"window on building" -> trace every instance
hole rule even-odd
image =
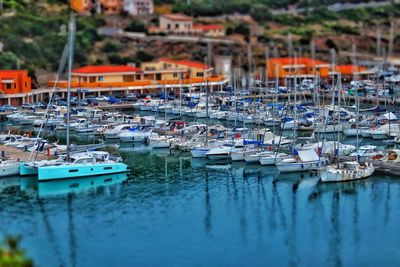
[[[99,76],[98,79],[98,81],[103,82],[104,80],[104,76]]]
[[[6,85],[6,89],[12,89],[12,85],[14,84],[8,83]]]
[[[197,72],[196,75],[196,77],[204,77],[204,73],[202,72]]]
[[[133,82],[135,77],[133,76],[135,75],[124,75],[123,77],[123,81],[126,82]]]
[[[96,77],[89,77],[89,83],[95,83],[96,81]]]
[[[173,77],[176,78],[178,77],[178,73],[173,73]]]
[[[179,24],[177,22],[175,25],[176,30],[177,29],[179,29]]]
[[[141,75],[140,74],[136,74],[136,80],[141,80]]]
[[[169,24],[167,24],[167,29],[170,30],[171,29],[171,25]]]

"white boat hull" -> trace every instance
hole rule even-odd
[[[352,181],[357,180],[364,179],[372,175],[375,169],[374,167],[370,166],[369,166],[364,169],[352,170],[345,171],[347,170],[324,170],[320,172],[321,181],[324,182],[337,182]]]
[[[322,167],[327,165],[328,163],[328,159],[320,159],[322,160],[305,162],[285,163],[277,163],[276,166],[280,173],[304,172],[318,170]]]

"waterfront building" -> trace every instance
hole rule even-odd
[[[138,68],[130,66],[87,66],[73,70],[72,75],[72,82],[76,82],[83,86],[84,88],[85,84],[93,85],[101,83],[127,82],[132,82],[137,80],[141,80],[142,71]]]
[[[339,73],[343,76],[354,76],[354,74],[361,74],[367,69],[361,66],[351,65],[336,65],[333,71],[331,63],[304,57],[294,58],[284,57],[282,58],[271,58],[266,62],[268,71],[268,77],[273,79],[277,75],[279,79],[284,79],[296,76],[300,78],[311,78],[317,76],[325,78],[330,76],[330,75]]]
[[[26,102],[31,102],[32,100],[31,96],[32,90],[32,82],[27,70],[0,70],[0,102],[2,105],[7,104],[20,105]]]
[[[182,77],[185,79],[198,78],[208,78],[212,76],[213,68],[205,64],[199,62],[187,60],[177,60],[166,58],[161,58],[152,62],[148,62],[142,63],[142,68],[145,72],[150,71],[158,71],[159,73],[158,77],[162,79],[174,78],[176,79]],[[162,73],[164,71],[173,73],[171,78],[169,73],[163,76]],[[178,74],[181,73],[181,75]]]
[[[106,95],[112,94],[117,95],[132,93],[147,93],[159,91],[164,86],[178,92],[182,88],[187,88],[195,86],[203,87],[207,84],[213,88],[218,86],[218,89],[229,81],[222,75],[214,75],[212,67],[195,61],[183,60],[176,60],[164,58],[151,62],[143,63],[140,69],[132,66],[87,66],[73,70],[72,75],[71,89],[72,93],[82,98],[92,95],[100,96],[101,94]],[[48,81],[48,88],[55,86],[64,98],[67,86],[67,81],[59,81],[56,85],[54,81]]]

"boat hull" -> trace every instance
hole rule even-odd
[[[0,177],[4,177],[18,175],[20,174],[20,164],[18,163],[14,163],[10,164],[0,164]]]
[[[209,148],[194,148],[192,149],[191,150],[191,154],[193,158],[205,158],[207,157],[207,153],[209,150]]]
[[[336,171],[329,171],[325,170],[320,172],[321,181],[324,182],[339,182],[352,181],[357,180],[364,179],[372,175],[374,171],[374,167],[368,167],[364,169],[356,171],[342,171],[344,170]]]
[[[27,165],[24,163],[20,163],[20,175],[23,176],[37,175],[37,169],[31,166]]]
[[[282,163],[276,164],[277,168],[278,169],[280,173],[304,172],[311,171],[315,171],[322,167],[327,165],[328,163],[328,159],[322,159],[318,161],[303,162],[289,163]]]
[[[100,163],[95,164],[74,164],[68,165],[37,167],[38,181],[46,181],[66,179],[82,177],[113,174],[127,172],[129,171],[129,167],[123,163]]]

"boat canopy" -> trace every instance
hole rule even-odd
[[[302,161],[304,162],[315,161],[319,160],[319,157],[315,151],[316,150],[311,149],[309,150],[300,150],[299,149],[298,154],[301,160]]]
[[[383,116],[384,119],[389,120],[395,120],[399,119],[391,112],[387,112],[389,113],[385,113]]]

